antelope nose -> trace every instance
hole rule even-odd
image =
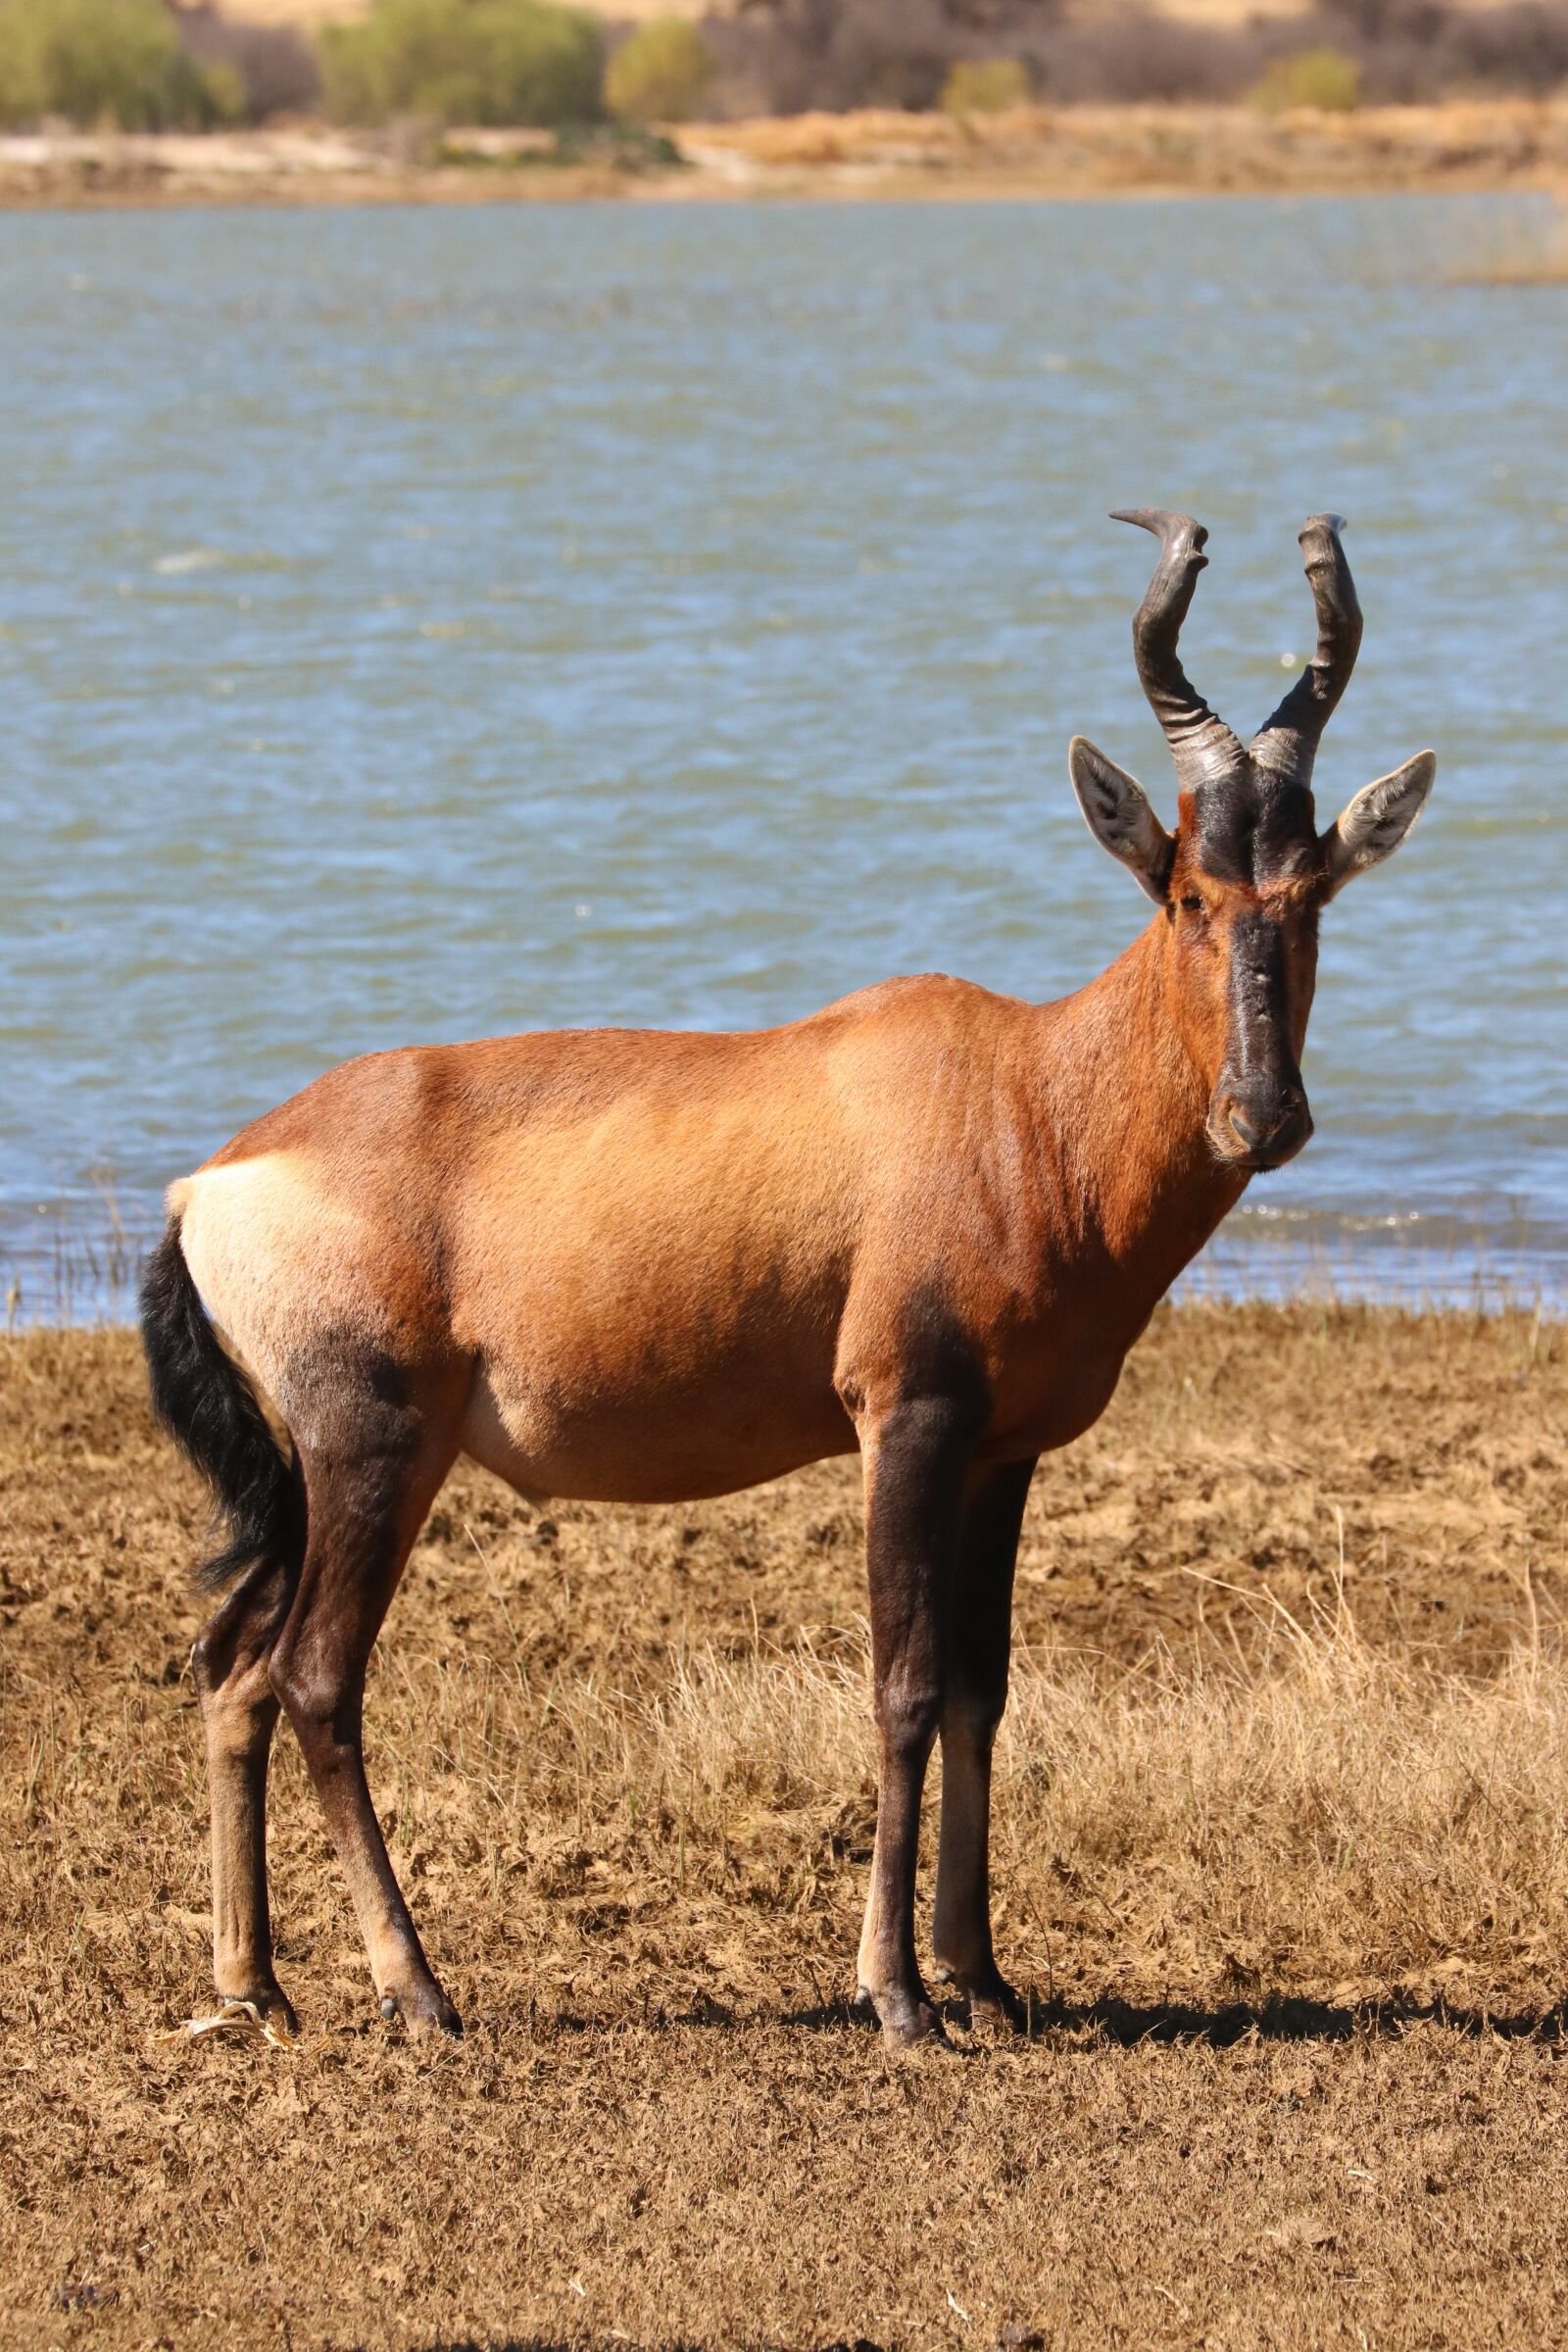
[[[1232,1104],[1227,1121],[1239,1144],[1250,1159],[1262,1166],[1278,1166],[1295,1154],[1308,1139],[1313,1129],[1305,1095],[1294,1089],[1264,1108]]]

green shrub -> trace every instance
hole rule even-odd
[[[89,127],[108,122],[127,131],[207,127],[237,113],[244,100],[231,75],[206,72],[185,50],[165,0],[0,0],[0,123],[17,124],[55,115]]]
[[[699,115],[713,78],[714,61],[694,25],[682,19],[666,18],[646,23],[617,49],[610,61],[605,79],[606,100],[611,113],[623,122],[642,122],[690,121]]]
[[[359,23],[326,27],[321,36],[322,84],[328,111],[339,121],[375,124],[408,115],[443,124],[550,126],[599,116],[603,38],[596,23],[572,9],[540,0],[379,0],[368,16]]]
[[[1331,46],[1298,51],[1273,61],[1252,91],[1252,102],[1264,111],[1275,113],[1297,108],[1311,108],[1333,112],[1353,112],[1360,100],[1361,69],[1355,60]]]
[[[1003,57],[956,63],[949,72],[939,101],[944,112],[957,116],[1000,112],[1030,103],[1033,88],[1027,67],[1018,60]]]

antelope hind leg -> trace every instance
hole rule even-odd
[[[398,1380],[384,1376],[345,1400],[329,1437],[300,1446],[306,1481],[309,1536],[299,1590],[270,1659],[270,1682],[296,1732],[347,1879],[384,2017],[401,2017],[411,2034],[462,2034],[460,2016],[432,1973],[393,1870],[369,1793],[363,1753],[363,1697],[368,1656],[418,1530],[455,1455],[456,1415],[417,1408],[401,1397]]]
[[[269,1656],[288,1608],[294,1579],[287,1567],[263,1561],[226,1596],[196,1640],[191,1662],[201,1705],[207,1752],[212,1837],[213,1967],[216,1989],[222,2000],[248,2000],[289,2037],[297,2031],[297,2021],[273,1972],[266,1853],[266,1796],[270,1748],[279,1706],[269,1678]]]

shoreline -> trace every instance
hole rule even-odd
[[[1545,1327],[1568,1326],[1568,1255],[1561,1224],[1543,1219],[1510,1228],[1436,1208],[1394,1219],[1374,1244],[1366,1222],[1319,1208],[1285,1213],[1243,1205],[1173,1284],[1161,1311],[1349,1313],[1409,1319],[1531,1316]],[[134,1330],[140,1270],[165,1228],[160,1197],[138,1195],[89,1224],[62,1216],[41,1234],[0,1218],[0,1339]]]
[[[1568,99],[1511,99],[1268,116],[1244,106],[1146,105],[1030,108],[967,119],[875,111],[685,126],[674,133],[680,163],[652,167],[638,148],[559,162],[549,133],[466,131],[413,146],[407,135],[332,130],[319,125],[202,134],[55,133],[0,137],[0,209],[17,211],[613,201],[677,202],[783,200],[975,201],[1200,196],[1544,193],[1568,196]]]
[[[1557,1266],[1550,1273],[1492,1264],[1479,1252],[1458,1260],[1434,1248],[1406,1264],[1379,1266],[1321,1248],[1274,1254],[1252,1239],[1185,1269],[1156,1309],[1179,1316],[1331,1315],[1437,1327],[1526,1318],[1544,1331],[1568,1331],[1568,1291]],[[110,1244],[91,1265],[0,1253],[0,1349],[45,1339],[70,1343],[92,1336],[134,1338],[137,1328],[136,1294],[145,1257],[155,1234]]]

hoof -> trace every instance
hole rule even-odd
[[[999,2039],[1028,2036],[1029,2029],[1028,2011],[1022,2000],[1008,1988],[1003,1996],[972,1996],[970,2002],[970,2024],[972,2032]]]
[[[461,2040],[464,2029],[458,2012],[439,1986],[432,1984],[399,1992],[390,1990],[382,1994],[379,2005],[382,2019],[389,2023],[400,2020],[413,2039],[448,2038]]]
[[[273,1981],[233,1992],[220,1991],[219,1998],[223,2011],[250,2012],[268,2039],[279,2043],[292,2043],[299,2034],[298,2019],[291,2004]]]
[[[994,1968],[982,1976],[966,1978],[961,1971],[938,1969],[939,1978],[968,2004],[970,2030],[994,2036],[1026,2034],[1029,2027],[1029,2009],[1022,1998]]]
[[[953,2053],[955,2047],[938,2013],[925,2001],[915,2004],[912,2014],[883,2024],[884,2038],[891,2048],[901,2053],[919,2051]]]
[[[1027,2004],[1013,1988],[999,1977],[994,1984],[969,1994],[970,2023],[972,2030],[1001,2037],[1026,2035],[1029,2030],[1029,2014]]]
[[[869,2004],[877,2017],[885,2042],[891,2049],[902,2052],[924,2047],[951,2049],[952,2045],[940,2016],[923,1995],[896,1992],[878,1996],[862,1986],[858,1989],[857,2001]]]
[[[274,1984],[239,1993],[219,1993],[219,2010],[205,2017],[192,2017],[158,2037],[165,2045],[219,2034],[237,2034],[242,2038],[257,2036],[275,2048],[292,2048],[299,2032],[293,2010]]]

